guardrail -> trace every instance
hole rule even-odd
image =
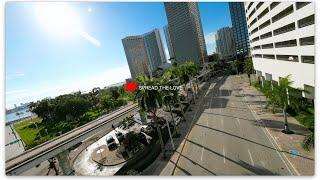
[[[80,137],[90,133],[91,132],[113,121],[126,114],[133,112],[138,109],[138,108],[137,104],[131,104],[115,111],[111,114],[105,115],[95,120],[66,133],[62,136],[60,136],[29,150],[26,151],[18,156],[17,156],[6,161],[6,174],[9,174],[16,169],[33,161],[40,157],[61,147],[79,138]],[[65,139],[62,139],[69,135],[76,132],[77,131],[90,125],[95,124],[93,123],[97,123],[98,124],[88,129],[84,129],[83,131],[76,134],[75,135]],[[43,150],[40,150],[40,151],[30,155],[29,154],[36,151],[45,146],[50,144],[51,143],[53,144],[49,146]],[[110,118],[107,120],[103,121],[99,121],[104,118]],[[110,116],[112,117],[107,117]],[[54,142],[56,141],[57,143]],[[22,157],[25,156],[27,157]],[[13,162],[16,161],[18,162]]]

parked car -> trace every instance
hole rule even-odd
[[[110,150],[114,149],[118,146],[117,145],[114,138],[111,136],[107,136],[106,141],[107,145],[109,149]]]
[[[116,137],[120,143],[122,143],[124,139],[124,134],[122,132],[118,131],[115,132]]]

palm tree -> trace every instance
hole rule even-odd
[[[174,126],[176,136],[178,133],[178,131],[176,126],[175,123],[172,110],[173,100],[173,94],[168,93],[168,94],[164,96],[164,103],[169,109],[172,121]]]
[[[193,79],[199,74],[199,70],[195,64],[193,64],[195,63],[191,61],[187,61],[185,64],[186,72],[189,76],[189,79]],[[194,84],[193,81],[189,82],[193,85],[193,89],[196,89]],[[198,86],[197,81],[195,81],[196,83],[197,88]]]
[[[164,144],[161,131],[159,127],[158,117],[156,116],[157,112],[158,109],[161,108],[163,101],[160,91],[152,89],[152,90],[141,89],[137,89],[135,100],[137,100],[139,106],[142,111],[153,114],[152,115],[153,121],[155,123],[160,143],[162,151],[163,151],[163,156],[165,156],[164,151]],[[146,75],[141,75],[137,78],[137,82],[139,85],[150,86],[158,85],[159,83],[153,78],[149,79]]]
[[[281,132],[288,134],[292,134],[293,132],[289,129],[289,125],[287,119],[287,111],[289,99],[288,90],[293,81],[290,81],[290,75],[289,75],[284,78],[281,78],[279,81],[279,85],[273,87],[273,95],[275,98],[277,105],[282,109],[284,117],[284,122],[285,126],[283,131]]]
[[[238,60],[234,60],[236,61],[233,61],[231,65],[233,69],[235,69],[238,76],[239,74],[239,68],[241,64],[242,63]]]
[[[313,149],[314,145],[314,130],[313,132],[306,136],[304,140],[303,141],[303,147],[305,150],[310,151],[312,147]]]
[[[178,78],[175,77],[177,76],[173,76],[173,72],[171,70],[167,70],[169,71],[166,71],[163,75],[161,79],[161,84],[165,84],[170,86],[171,85],[176,85],[177,83]],[[183,117],[183,121],[185,121],[186,120],[184,112],[181,101],[179,95],[179,90],[173,90],[169,91],[171,93],[169,94],[173,94],[172,99],[173,103],[178,103],[179,105],[179,107]]]
[[[244,70],[247,75],[249,79],[249,83],[251,87],[251,81],[250,76],[253,72],[254,71],[252,59],[251,58],[247,58],[244,63]]]

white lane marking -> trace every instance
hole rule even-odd
[[[263,127],[262,130],[263,131],[270,142],[276,150],[275,150],[279,156],[280,158],[283,162],[290,173],[292,176],[293,174],[291,170],[288,166],[285,160],[284,159],[285,158],[297,175],[300,176],[300,174],[293,165],[287,157],[282,152],[282,156],[279,151],[282,149],[280,147],[274,138],[266,127],[264,123],[262,121],[263,126],[260,127]],[[248,103],[243,102],[249,109],[254,117],[256,121],[260,123],[261,120],[257,117],[256,113],[254,113],[251,107]],[[244,97],[245,101],[247,101],[247,99],[248,98]],[[268,132],[269,135],[268,136],[266,132]],[[284,158],[283,157],[284,155]]]
[[[204,148],[202,146],[201,159],[202,162],[203,158]]]
[[[237,121],[240,126],[240,122],[239,118],[236,118]]]
[[[249,149],[248,148],[248,153],[251,161],[251,165],[254,166],[254,161],[253,161],[251,153]]]
[[[223,146],[223,151],[224,163],[226,163],[225,152],[225,150]]]

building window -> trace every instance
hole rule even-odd
[[[273,32],[274,36],[285,33],[291,31],[295,30],[295,24],[294,22],[292,23],[287,25],[280,28],[274,30]]]
[[[311,37],[307,37],[301,38],[300,39],[299,38],[300,46],[310,45],[314,45],[314,36],[309,36]]]
[[[297,42],[295,38],[294,40],[291,40],[279,42],[275,43],[275,47],[277,48],[288,47],[292,47],[297,46]]]
[[[273,23],[285,17],[293,12],[293,5],[290,6],[279,13],[273,17],[272,16],[272,21]]]
[[[266,33],[260,36],[260,39],[264,39],[267,38],[272,37],[272,32],[267,32],[269,33]]]
[[[256,9],[257,10],[262,6],[263,2],[261,2],[257,4]]]
[[[312,16],[309,16],[305,18],[299,20],[298,23],[298,27],[301,28],[314,24],[314,15],[310,15]]]
[[[254,50],[261,49],[261,47],[259,46],[254,46],[253,48]]]
[[[255,58],[262,58],[262,55],[260,54],[255,54]]]
[[[264,28],[269,25],[270,25],[271,21],[270,23],[270,20],[267,20],[267,21],[263,23],[259,26],[259,30],[260,30]]]
[[[248,9],[246,10],[250,10],[250,9],[253,4],[253,2],[252,2],[248,5]]]
[[[299,56],[293,55],[276,55],[276,59],[278,60],[289,61],[295,62],[299,62],[298,57]]]
[[[273,43],[269,43],[271,44],[265,44],[261,46],[263,50],[264,49],[269,49],[274,47]]]
[[[250,24],[250,26],[251,26],[258,21],[257,20],[256,18],[253,20],[252,21]]]
[[[254,42],[259,40],[259,36],[258,36],[254,38],[253,37],[252,42]]]
[[[296,2],[296,10],[297,10],[307,5],[308,4],[310,4],[310,2]]]
[[[251,35],[258,31],[258,27],[256,28],[255,29],[251,31]]]
[[[275,7],[281,3],[279,2],[273,2],[272,4],[271,2],[270,8],[271,10]]]
[[[266,8],[266,9],[261,12],[258,16],[258,19],[260,19],[269,12],[269,7]]]
[[[275,55],[268,54],[264,54],[263,57],[263,58],[268,59],[275,59]]]
[[[304,63],[314,64],[314,56],[301,56],[301,61]]]
[[[255,12],[255,8],[249,15],[249,20]]]

